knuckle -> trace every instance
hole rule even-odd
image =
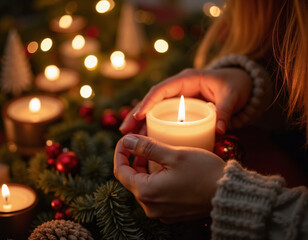
[[[152,139],[148,139],[150,140],[144,141],[141,143],[141,146],[138,146],[139,148],[142,152],[145,158],[149,158],[152,154],[154,150],[154,144],[155,144],[153,140]]]

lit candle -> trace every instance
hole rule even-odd
[[[35,79],[35,83],[36,87],[42,91],[52,93],[58,93],[66,91],[78,85],[79,81],[79,75],[77,71],[71,69],[65,68],[60,68],[60,70],[57,66],[53,65],[48,65],[45,69],[43,73],[38,74],[36,78]]]
[[[35,208],[38,202],[38,199],[36,194],[32,189],[27,186],[22,185],[18,184],[4,184],[1,186],[0,209],[0,227],[1,237],[5,239],[9,238],[20,239],[25,239],[29,234],[29,228],[32,221],[35,215]]]
[[[103,62],[101,66],[101,72],[103,76],[113,79],[123,80],[124,79],[128,79],[133,77],[139,73],[139,66],[137,62],[131,59],[125,59],[125,56],[123,52],[119,51],[116,51],[112,53],[110,57],[110,61]]]
[[[28,96],[20,97],[9,102],[3,109],[3,115],[6,137],[8,143],[13,143],[17,146],[17,150],[22,154],[31,155],[40,150],[44,146],[45,142],[44,137],[46,130],[50,124],[58,120],[62,115],[64,108],[63,103],[57,98],[52,96],[42,95]]]
[[[49,25],[50,29],[55,32],[62,33],[66,33],[70,34],[72,33],[76,33],[83,29],[86,25],[86,20],[84,17],[73,15],[75,16],[67,15],[63,15],[63,16],[52,19]]]
[[[172,99],[167,99],[157,104],[148,112],[146,117],[147,127],[147,132],[148,136],[156,139],[164,143],[177,146],[188,146],[206,149],[212,152],[215,142],[215,135],[216,113],[215,107],[212,103],[208,103],[198,99],[190,98],[186,98],[184,103],[184,97],[181,102],[179,98],[170,98]],[[149,166],[150,173],[158,168],[153,161]]]
[[[95,54],[99,51],[100,45],[97,39],[86,37],[81,36],[83,35],[76,35],[72,40],[68,40],[63,43],[60,47],[60,52],[62,56],[62,60],[64,65],[68,67],[73,68],[79,69],[83,64],[83,58],[88,55]]]

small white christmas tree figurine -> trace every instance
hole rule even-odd
[[[141,53],[144,46],[144,38],[142,30],[140,25],[136,22],[135,17],[135,8],[133,4],[129,1],[124,1],[121,11],[118,28],[117,35],[116,49],[122,51],[127,55],[131,57],[138,57]]]
[[[21,40],[16,30],[17,29],[12,29],[9,33],[4,52],[3,62],[1,76],[1,88],[3,92],[7,93],[11,93],[14,95],[19,95],[22,91],[26,90],[30,87],[32,79],[32,75],[29,62],[25,54]]]

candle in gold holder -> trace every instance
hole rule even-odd
[[[24,185],[18,184],[4,184],[1,186],[0,201],[0,227],[1,239],[10,239],[21,240],[26,239],[29,234],[29,229],[32,221],[35,215],[36,208],[38,201],[37,194],[29,187]]]
[[[62,115],[64,108],[63,102],[57,98],[52,96],[40,94],[41,95],[33,95],[21,97],[10,101],[3,109],[3,115],[6,137],[9,144],[15,145],[20,153],[24,155],[31,155],[43,148],[45,141],[44,136],[49,125],[57,121]]]
[[[103,62],[101,66],[101,74],[106,77],[113,79],[123,80],[132,78],[138,74],[140,70],[139,66],[137,62],[131,59],[126,59],[124,53],[120,51],[116,51],[112,53],[110,57],[110,61]]]
[[[44,73],[41,73],[36,77],[35,82],[36,87],[41,90],[45,92],[53,93],[57,93],[66,91],[78,85],[79,81],[79,74],[74,70],[66,68],[60,68],[60,70],[57,66],[53,65],[48,65],[45,69]]]

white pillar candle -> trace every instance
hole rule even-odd
[[[167,99],[155,105],[146,115],[147,131],[148,136],[167,144],[178,146],[187,146],[201,148],[212,151],[214,147],[215,139],[216,110],[214,104],[202,101],[202,100],[191,98],[185,98],[185,120],[181,119],[178,121],[179,113],[180,98],[170,98],[172,99]],[[150,167],[150,172],[151,171],[151,164]],[[153,168],[154,171],[157,168]]]

